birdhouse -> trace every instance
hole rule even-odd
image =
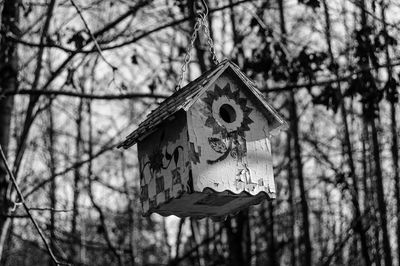
[[[255,87],[255,84],[244,75],[237,66],[228,60],[225,60],[165,100],[160,106],[150,113],[134,132],[129,135],[119,146],[127,149],[137,143],[140,171],[141,201],[144,214],[155,212],[164,216],[171,215],[182,217],[188,216],[197,218],[206,217],[219,218],[238,211],[251,205],[260,203],[264,199],[274,199],[276,191],[274,182],[270,138],[271,134],[287,124]]]

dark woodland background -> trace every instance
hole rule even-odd
[[[399,111],[400,19],[400,0],[208,0],[210,29],[219,59],[229,58],[238,64],[289,122],[290,129],[273,138],[274,169],[278,191],[277,200],[254,206],[223,222],[159,217],[142,217],[140,211],[136,149],[125,151],[116,149],[115,145],[134,129],[147,113],[174,90],[195,20],[192,0],[183,1],[163,0],[0,0],[0,142],[27,204],[58,260],[75,265],[278,265],[399,265],[400,243]],[[0,172],[0,265],[55,265],[23,207],[2,162]],[[212,66],[205,37],[201,35],[195,46],[185,80],[192,80]]]

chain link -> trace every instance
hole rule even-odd
[[[219,60],[218,60],[216,55],[213,41],[211,37],[208,25],[205,14],[202,18],[202,25],[204,29],[204,32],[206,36],[208,45],[209,45],[209,50],[212,56],[212,60],[215,65],[219,64]]]
[[[197,12],[196,22],[194,27],[194,31],[191,37],[189,46],[187,47],[184,59],[184,62],[181,68],[181,73],[179,79],[179,81],[175,90],[177,91],[177,90],[181,89],[181,86],[184,78],[184,74],[186,71],[189,63],[191,59],[191,51],[194,47],[194,43],[198,35],[198,33],[202,28],[204,32],[207,39],[207,43],[209,47],[209,50],[212,56],[212,60],[214,64],[219,64],[219,62],[216,55],[214,46],[212,38],[211,38],[209,29],[207,21],[207,15],[202,12]]]
[[[190,41],[190,45],[187,47],[184,59],[184,62],[181,68],[181,72],[178,84],[176,88],[176,91],[180,89],[183,81],[184,75],[185,71],[186,72],[189,61],[190,63],[191,57],[191,51],[193,47],[194,49],[194,43],[196,39],[199,30],[200,30],[202,22],[200,17],[199,16],[196,20],[195,26],[194,27],[194,31],[192,34]]]

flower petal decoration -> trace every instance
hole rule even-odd
[[[224,88],[221,88],[216,84],[214,90],[210,90],[206,92],[206,96],[203,100],[206,104],[207,120],[206,118],[205,126],[212,128],[212,134],[221,134],[223,138],[227,138],[229,132],[238,132],[236,133],[244,138],[244,132],[250,130],[249,125],[254,121],[248,116],[252,112],[252,108],[248,107],[246,98],[241,98],[239,90],[232,91],[229,83],[227,83]],[[221,108],[228,105],[234,113],[234,119],[228,120],[221,115]]]

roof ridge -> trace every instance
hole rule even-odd
[[[258,90],[257,85],[254,81],[247,76],[235,63],[231,62],[231,66],[233,67],[233,70],[238,76],[249,88],[252,92],[263,104],[268,110],[268,111],[272,113],[278,122],[279,124],[272,129],[271,132],[278,130],[281,128],[285,128],[287,127],[287,123],[286,122],[281,116],[268,102],[265,96]]]
[[[180,110],[184,109],[186,112],[190,107],[205,91],[209,89],[210,82],[218,78],[224,71],[230,67],[233,71],[255,97],[261,102],[264,107],[274,118],[278,125],[274,127],[276,129],[281,127],[285,122],[280,116],[276,110],[272,107],[258,90],[255,83],[243,73],[237,65],[228,59],[221,60],[221,62],[205,72],[182,88],[172,94],[147,115],[145,120],[138,124],[137,129],[127,136],[125,140],[116,147],[121,147],[128,148],[137,142],[139,139],[144,137],[151,133],[156,127],[168,118]]]
[[[209,82],[212,77],[222,69],[225,65],[230,63],[230,60],[224,59],[218,64],[214,66],[186,85],[172,94],[147,115],[145,119],[138,125],[137,129],[127,136],[117,147],[122,147],[127,148],[135,144],[138,139],[142,134],[146,134],[150,133],[152,129],[158,125],[167,118],[183,108],[189,105],[190,101],[197,97],[198,92]]]

